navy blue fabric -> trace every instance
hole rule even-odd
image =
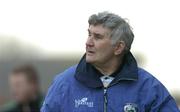
[[[92,64],[86,63],[85,58],[85,54],[78,65],[75,76],[76,79],[81,82],[85,85],[89,87],[95,88],[102,87],[103,87],[103,85],[100,79],[100,75],[101,76],[103,75],[91,65]],[[123,65],[122,67],[121,65],[118,71],[118,73],[112,74],[115,76],[115,80],[111,83],[116,83],[120,80],[137,80],[138,78],[138,71],[137,64],[134,58],[130,52],[129,53],[128,52],[124,58]]]
[[[111,84],[109,88],[107,88],[107,101],[108,99],[107,108],[107,112],[124,112],[127,106],[136,108],[136,112],[180,112],[174,100],[165,87],[154,77],[146,71],[142,69],[137,67],[136,61],[131,53],[129,52],[124,59],[123,65],[116,75],[114,80]],[[103,85],[99,78],[101,74],[90,64],[86,63],[84,56],[78,64],[69,68],[62,73],[56,76],[52,84],[49,89],[43,105],[40,112],[103,112],[104,110],[103,105],[104,107],[104,90]]]

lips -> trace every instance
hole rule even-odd
[[[96,52],[89,50],[87,50],[86,53],[88,55],[92,55]]]

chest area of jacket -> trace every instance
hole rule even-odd
[[[104,89],[105,88],[99,88],[95,89],[91,88],[86,88],[71,86],[65,94],[64,98],[63,99],[62,107],[64,107],[64,111],[85,112],[103,112],[105,108],[111,112],[127,112],[124,110],[129,110],[127,109],[134,110],[138,110],[142,104],[141,100],[142,96],[139,95],[138,89],[131,90],[131,88],[127,88],[119,86],[115,86],[107,88],[106,91],[106,95]],[[138,112],[136,111],[130,111],[133,112]]]

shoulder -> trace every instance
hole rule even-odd
[[[154,97],[158,99],[157,97],[162,98],[161,100],[165,100],[167,98],[171,97],[171,96],[166,87],[156,78],[151,74],[145,70],[141,68],[139,68],[138,72],[139,78],[138,83],[140,83],[141,87],[140,85],[143,94],[146,93],[148,93],[148,95]]]
[[[59,74],[55,76],[54,81],[54,82],[59,83],[63,83],[68,81],[69,80],[73,80],[71,79],[75,77],[74,76],[76,69],[77,65],[73,65],[75,66],[72,66],[67,69],[61,73],[59,73]]]
[[[74,75],[76,70],[76,66],[78,65],[75,65],[67,69],[63,72],[57,75],[52,82],[51,86],[49,88],[41,109],[42,110],[53,110],[53,112],[54,112],[58,111],[61,107],[61,102],[62,102],[64,97],[66,96],[65,92],[66,92],[70,84],[70,82],[71,84],[73,79],[74,81]]]
[[[174,99],[164,85],[157,79],[151,74],[148,72],[140,68],[139,68],[138,72],[139,78],[138,82],[141,86],[140,87],[140,96],[143,96],[143,101],[148,103],[146,105],[148,109],[152,109],[152,111],[163,111],[168,110],[168,112],[173,111],[171,110],[176,111],[178,110]]]
[[[11,112],[17,110],[17,103],[13,101],[9,102],[3,105],[2,106],[0,110],[2,112]]]
[[[155,84],[156,85],[162,85],[162,83],[155,77],[150,73],[147,71],[141,68],[138,68],[138,77],[139,81],[149,83],[149,84],[153,86]],[[152,84],[153,84],[153,85],[152,85]]]
[[[74,75],[76,70],[76,66],[78,65],[73,65],[75,66],[72,66],[67,69],[63,72],[55,76],[54,80],[52,82],[51,86],[49,87],[48,94],[49,95],[53,97],[55,96],[53,95],[61,95],[58,93],[60,93],[64,92],[66,88],[67,88],[69,84],[71,84],[74,79]]]

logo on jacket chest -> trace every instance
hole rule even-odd
[[[124,112],[138,112],[138,108],[136,104],[132,103],[127,103],[124,107]]]
[[[81,106],[93,107],[93,105],[94,105],[92,101],[89,101],[87,97],[85,97],[81,99],[75,99],[75,107],[77,108]]]

